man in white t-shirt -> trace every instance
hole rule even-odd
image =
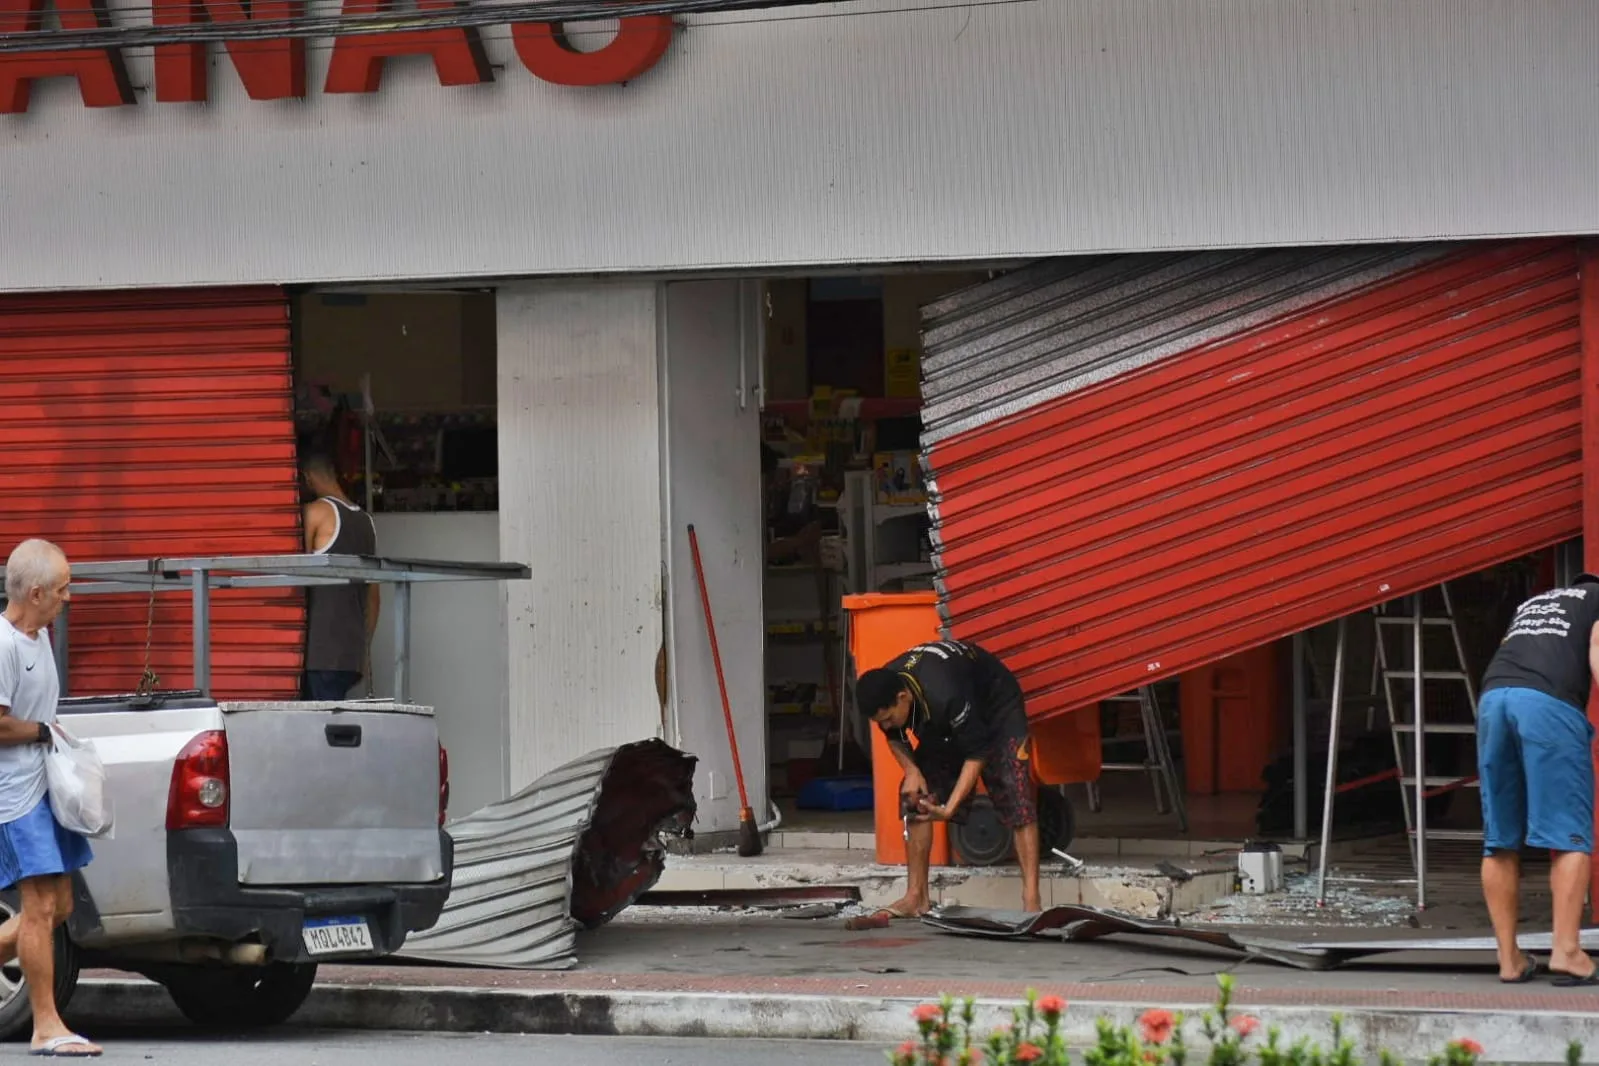
[[[19,544],[8,559],[5,572],[6,609],[0,620],[0,888],[18,887],[21,912],[0,925],[0,965],[18,958],[28,987],[34,1019],[33,1054],[60,1057],[97,1057],[102,1049],[66,1028],[54,999],[54,935],[73,910],[72,873],[92,861],[88,840],[59,826],[49,803],[44,756],[51,744],[60,688],[48,628],[69,600],[70,567],[63,551],[46,541],[34,539]]]

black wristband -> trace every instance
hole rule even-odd
[[[37,742],[41,744],[50,744],[53,739],[51,728],[47,723],[37,723],[38,729],[38,733]]]

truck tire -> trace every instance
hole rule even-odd
[[[31,998],[17,962],[13,961],[0,968],[0,1040],[28,1039],[32,1031],[32,1009]],[[59,1010],[65,1010],[73,996],[79,977],[79,954],[64,925],[55,933],[55,999]],[[0,922],[17,913],[19,898],[15,889],[0,893]]]
[[[1014,854],[1013,833],[1001,822],[991,799],[985,794],[970,799],[965,823],[948,823],[949,842],[956,854],[965,865],[985,867],[999,865]]]
[[[1051,854],[1052,848],[1068,852],[1075,837],[1076,827],[1074,809],[1069,799],[1059,788],[1052,786],[1040,786],[1037,795],[1038,819],[1040,842],[1040,858],[1043,863],[1054,862],[1056,857]]]
[[[284,1023],[301,1007],[312,989],[317,969],[317,965],[274,962],[261,967],[237,968],[198,967],[164,972],[161,979],[176,1006],[192,1023],[205,1028],[224,1030],[241,1030],[268,1027]]]

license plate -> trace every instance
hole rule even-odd
[[[354,952],[371,952],[374,947],[369,926],[365,918],[337,917],[307,920],[303,927],[303,940],[307,953],[314,956]]]

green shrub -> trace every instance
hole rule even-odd
[[[893,1066],[1067,1066],[1071,1059],[1060,1028],[1067,1005],[1060,997],[1029,992],[1024,1003],[1013,1011],[1013,1023],[985,1037],[975,1033],[975,1001],[969,998],[959,1003],[947,996],[938,1004],[922,1004],[912,1011],[918,1033],[887,1056]],[[1222,974],[1216,1004],[1199,1016],[1199,1028],[1208,1045],[1204,1066],[1241,1066],[1254,1060],[1261,1066],[1364,1066],[1352,1040],[1346,1036],[1340,1016],[1332,1016],[1328,1046],[1302,1038],[1286,1046],[1274,1026],[1257,1039],[1262,1024],[1253,1016],[1232,1010],[1233,978]],[[1119,1026],[1102,1017],[1096,1022],[1097,1042],[1082,1053],[1082,1066],[1191,1066],[1199,1066],[1185,1039],[1187,1020],[1182,1014],[1158,1008],[1143,1012],[1136,1027]],[[1429,1059],[1429,1066],[1477,1066],[1485,1051],[1475,1040],[1459,1037]],[[1580,1066],[1583,1046],[1573,1041],[1567,1048],[1567,1066]],[[1380,1066],[1401,1066],[1398,1059],[1383,1051]]]

